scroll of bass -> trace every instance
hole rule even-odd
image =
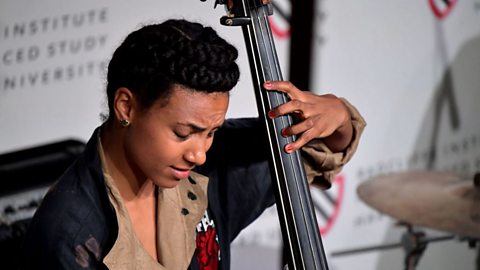
[[[282,149],[286,144],[292,142],[296,138],[281,136],[281,130],[286,127],[291,126],[293,121],[290,116],[283,116],[273,119],[266,117],[268,111],[288,101],[288,97],[283,93],[263,90],[263,82],[273,80],[283,80],[268,19],[273,12],[271,4],[263,5],[260,0],[217,0],[216,4],[227,4],[227,15],[221,18],[221,24],[229,26],[241,26],[243,31],[245,41],[250,64],[256,99],[260,118],[264,119],[266,125],[271,153],[270,164],[273,185],[275,192],[277,206],[282,232],[284,244],[287,250],[288,262],[288,269],[324,270],[328,268],[320,234],[316,219],[309,188],[303,164],[298,151],[288,154]]]

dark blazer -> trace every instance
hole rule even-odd
[[[97,149],[97,139],[99,128],[97,128],[80,156],[57,182],[52,186],[32,220],[24,245],[20,269],[107,269],[102,261],[115,242],[118,232],[118,226],[114,210],[110,203],[103,175],[100,158]],[[230,261],[230,244],[240,231],[258,217],[266,208],[274,203],[274,197],[271,191],[268,163],[266,159],[267,148],[263,129],[259,121],[254,119],[226,120],[223,127],[216,133],[214,142],[208,154],[207,161],[203,166],[196,168],[197,172],[209,177],[208,195],[209,205],[208,209],[209,215],[214,221],[218,237],[221,257],[219,269],[229,269]],[[195,270],[200,268],[194,255],[190,269]]]

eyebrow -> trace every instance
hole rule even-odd
[[[199,126],[195,124],[191,123],[177,123],[177,124],[182,126],[186,126],[190,128],[195,132],[202,132],[206,130],[207,130],[207,128]],[[213,130],[219,129],[223,123],[222,124],[213,128]]]

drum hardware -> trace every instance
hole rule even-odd
[[[403,247],[405,254],[405,270],[414,270],[426,248],[428,243],[453,239],[457,235],[463,240],[467,240],[470,248],[474,248],[480,236],[480,173],[475,174],[473,181],[463,180],[456,175],[451,173],[427,171],[415,171],[413,172],[399,172],[378,176],[365,181],[357,187],[357,192],[361,200],[371,207],[397,220],[402,220],[401,224],[406,225],[408,229],[403,235],[400,243],[380,245],[335,252],[330,255],[339,256],[377,250],[382,250]],[[413,225],[448,232],[454,235],[434,237],[427,238],[423,231],[413,229]]]
[[[417,171],[413,172],[403,172],[386,174],[369,179],[358,186],[357,192],[361,200],[371,207],[386,215],[415,226],[424,227],[447,232],[457,235],[476,239],[480,239],[480,173],[475,174],[473,181],[460,179],[457,175],[451,173],[424,171]]]
[[[444,241],[456,238],[454,235],[446,235],[431,237],[427,237],[424,231],[417,229],[413,229],[412,225],[408,224],[402,224],[407,226],[407,230],[402,235],[400,242],[387,244],[375,245],[351,249],[339,251],[335,251],[330,254],[333,257],[351,255],[368,252],[389,250],[399,248],[403,248],[405,254],[404,265],[406,270],[414,270],[427,247],[429,243]],[[471,248],[471,241],[477,242],[476,240],[468,239]]]

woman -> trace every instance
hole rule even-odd
[[[229,92],[237,83],[239,72],[236,62],[237,50],[217,35],[213,29],[182,20],[170,20],[161,24],[146,26],[130,34],[114,53],[108,68],[107,85],[109,116],[103,125],[95,130],[84,152],[50,190],[33,218],[26,240],[23,268],[48,269],[204,269],[229,269],[229,244],[241,230],[254,220],[267,207],[274,204],[267,161],[267,151],[262,126],[257,119],[224,120],[229,100]],[[306,168],[310,178],[327,183],[352,155],[364,124],[360,116],[349,105],[332,95],[318,96],[298,90],[288,82],[266,82],[264,88],[287,92],[293,100],[269,112],[270,117],[291,113],[297,113],[303,121],[282,131],[284,135],[301,134],[297,141],[285,146],[285,151],[290,152],[301,148],[309,156]],[[312,139],[317,141],[306,146]]]

